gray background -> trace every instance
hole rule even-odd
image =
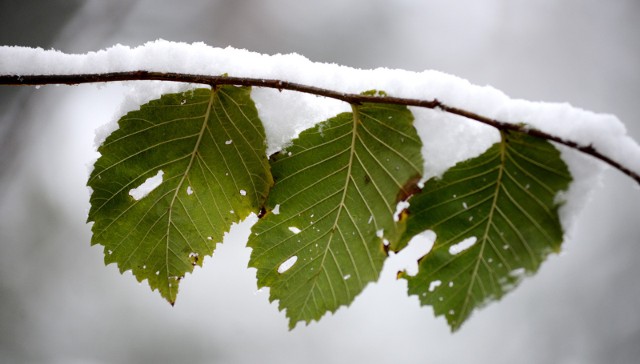
[[[309,326],[288,331],[285,316],[267,301],[267,292],[256,292],[255,271],[247,268],[249,249],[243,248],[246,229],[239,229],[181,285],[181,295],[173,308],[128,274],[122,277],[114,266],[103,267],[101,247],[90,247],[90,227],[84,223],[88,209],[87,164],[93,157],[93,130],[113,118],[124,95],[121,85],[0,89],[0,363],[341,363],[358,362],[381,363],[635,363],[640,357],[640,229],[640,190],[632,180],[609,169],[568,236],[563,254],[550,257],[538,273],[501,301],[475,313],[457,334],[451,334],[443,319],[435,319],[430,308],[420,308],[416,299],[405,296],[406,284],[394,280],[394,267],[386,266],[380,283],[371,285],[350,307]],[[478,85],[490,84],[516,98],[561,102],[619,116],[635,139],[640,140],[638,96],[640,92],[640,3],[636,1],[549,0],[425,1],[116,1],[5,1],[0,1],[0,44],[51,47],[67,52],[87,52],[119,43],[135,46],[158,38],[241,48],[270,54],[296,52],[316,61],[333,62],[359,68],[388,67],[420,71],[432,68],[463,77]]]

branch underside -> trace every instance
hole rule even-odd
[[[514,131],[561,144],[594,157],[612,166],[633,179],[640,185],[640,175],[599,152],[590,145],[585,146],[524,125],[504,122],[486,117],[469,111],[446,105],[436,99],[428,100],[395,97],[344,93],[331,90],[282,80],[220,76],[199,75],[178,73],[168,73],[145,71],[132,71],[95,74],[49,75],[0,75],[0,85],[29,86],[55,84],[75,85],[89,83],[146,80],[152,80],[203,84],[212,86],[227,85],[262,87],[301,92],[340,100],[351,104],[374,103],[392,104],[437,109],[488,125],[502,131]]]

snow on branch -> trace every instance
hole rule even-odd
[[[431,70],[420,72],[383,68],[364,70],[333,64],[313,62],[298,54],[265,55],[240,49],[211,47],[202,43],[187,44],[158,40],[133,48],[121,45],[85,54],[66,54],[59,51],[10,46],[0,47],[0,85],[72,84],[123,81],[132,89],[122,109],[127,112],[165,93],[184,91],[199,85],[237,85],[254,86],[252,96],[265,128],[269,154],[278,151],[302,131],[337,113],[350,110],[349,104],[368,102],[391,103],[409,106],[415,118],[415,126],[423,142],[424,180],[442,174],[457,163],[480,155],[500,139],[498,130],[515,130],[557,143],[574,179],[568,191],[560,197],[567,202],[561,208],[561,218],[566,232],[584,204],[589,193],[597,183],[603,164],[585,156],[590,155],[618,169],[640,183],[640,146],[628,136],[625,126],[613,115],[593,113],[564,103],[534,102],[511,98],[491,86],[478,86],[458,77]],[[381,90],[385,95],[363,95],[362,91]],[[118,128],[114,120],[112,129]]]
[[[198,75],[192,74],[155,72],[145,71],[132,71],[128,72],[117,72],[98,74],[44,75],[0,75],[0,84],[9,85],[35,85],[58,84],[76,85],[86,83],[144,80],[167,81],[209,85],[213,87],[220,85],[254,86],[301,92],[340,100],[351,104],[374,103],[382,103],[421,107],[431,109],[438,109],[492,126],[500,130],[520,132],[543,139],[559,143],[580,151],[601,160],[624,173],[640,183],[640,175],[624,165],[601,153],[593,147],[593,143],[588,145],[583,145],[537,129],[533,129],[525,123],[511,123],[489,118],[476,113],[447,105],[436,99],[430,100],[363,94],[355,94],[339,92],[333,90],[281,80],[238,77]]]

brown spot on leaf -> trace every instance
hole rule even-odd
[[[258,218],[262,218],[266,213],[267,211],[265,207],[263,206],[262,206],[259,212],[258,217]]]
[[[386,256],[389,256],[389,249],[390,249],[389,245],[385,245],[384,243],[382,244],[381,245],[382,249]]]
[[[399,213],[398,218],[398,222],[401,222],[406,220],[410,214],[409,210],[405,208]]]
[[[396,197],[396,202],[402,201],[406,201],[410,197],[415,194],[422,190],[418,187],[418,183],[421,179],[421,175],[417,174],[411,178],[406,182],[398,193]]]

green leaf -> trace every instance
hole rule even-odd
[[[571,180],[567,167],[553,144],[519,133],[502,132],[500,141],[480,156],[460,163],[447,171],[441,179],[433,178],[426,183],[422,192],[411,198],[404,242],[426,230],[435,231],[437,238],[431,251],[419,261],[419,273],[413,277],[406,276],[410,294],[417,295],[423,305],[432,305],[436,315],[444,315],[454,332],[468,318],[473,310],[501,297],[516,286],[524,273],[530,274],[536,271],[549,253],[559,251],[563,235],[558,215],[557,193],[566,189]]]
[[[116,262],[120,271],[131,270],[139,281],[147,279],[152,290],[158,289],[161,295],[171,303],[175,302],[180,279],[196,265],[201,265],[204,257],[213,253],[215,246],[234,222],[239,222],[252,212],[257,212],[262,205],[272,183],[266,153],[265,133],[250,95],[250,89],[230,86],[213,90],[199,89],[183,93],[165,95],[122,117],[119,122],[120,128],[111,134],[99,149],[101,156],[96,163],[87,185],[93,190],[88,221],[94,221],[92,243],[105,246],[105,264]],[[145,196],[133,197],[137,188],[153,175],[162,182]]]
[[[270,161],[275,184],[267,200],[265,216],[254,225],[248,245],[253,248],[249,266],[257,268],[258,286],[270,286],[270,301],[279,300],[279,310],[285,309],[292,329],[300,321],[318,320],[327,311],[333,312],[342,305],[349,305],[368,283],[378,278],[387,252],[382,238],[394,241],[400,237],[403,229],[393,218],[398,200],[406,197],[422,171],[421,143],[413,126],[413,116],[405,106],[365,104],[352,107],[352,113],[343,113],[301,133],[289,147],[273,156]]]

